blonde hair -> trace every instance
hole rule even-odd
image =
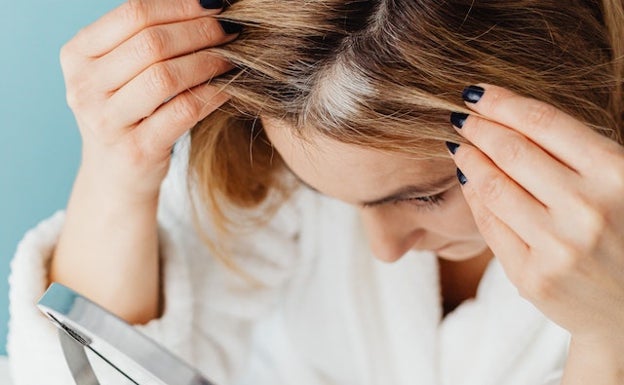
[[[320,133],[342,142],[425,157],[447,157],[443,141],[462,142],[448,121],[449,111],[467,111],[459,96],[465,86],[480,82],[495,84],[552,104],[585,122],[592,128],[622,144],[624,105],[622,86],[624,75],[624,2],[620,0],[509,0],[505,1],[363,0],[233,0],[219,17],[243,25],[243,31],[236,41],[215,50],[237,65],[235,70],[215,80],[232,96],[232,100],[192,128],[189,170],[200,191],[200,198],[213,218],[219,239],[235,224],[228,215],[237,208],[250,209],[265,203],[261,210],[248,210],[253,219],[268,218],[295,187],[278,155],[274,152],[263,131],[259,116],[282,119],[303,135]],[[204,237],[213,250],[219,244],[214,237]]]

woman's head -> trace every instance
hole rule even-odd
[[[264,117],[262,121],[267,136],[288,167],[301,181],[317,191],[352,205],[360,210],[364,226],[374,255],[385,261],[395,261],[411,249],[431,250],[448,259],[460,260],[478,255],[485,248],[485,244],[476,227],[458,184],[454,163],[448,159],[437,158],[427,159],[414,159],[408,154],[384,151],[346,143],[318,134],[304,140],[283,122]]]
[[[286,167],[278,154],[289,150],[278,139],[282,134],[304,152],[326,155],[315,160],[318,169],[328,157],[328,150],[343,145],[343,154],[330,153],[339,159],[350,152],[366,154],[368,161],[382,156],[388,169],[375,169],[392,180],[390,169],[410,168],[410,184],[419,185],[431,179],[446,177],[454,172],[443,141],[461,141],[448,122],[448,112],[465,110],[457,95],[465,85],[481,82],[494,83],[548,102],[587,122],[592,127],[617,140],[621,140],[622,120],[622,63],[613,64],[613,58],[624,52],[624,48],[616,36],[622,36],[622,5],[616,1],[570,1],[563,6],[560,1],[501,1],[319,0],[242,0],[233,2],[221,16],[244,25],[244,31],[236,41],[218,50],[237,65],[237,70],[219,80],[233,100],[192,129],[191,170],[195,171],[206,200],[221,220],[226,220],[216,203],[222,197],[240,207],[252,207],[263,201],[270,191],[287,192]],[[321,175],[320,186],[336,175],[361,173],[373,180],[372,167],[348,170],[344,161]],[[319,184],[298,176],[321,191],[347,201],[376,195],[347,197],[318,188]],[[363,209],[365,221],[380,225],[389,212],[375,216]],[[441,215],[441,227],[453,228],[453,216]],[[425,248],[442,246],[435,236],[422,244]],[[613,18],[611,30],[605,26],[603,14]],[[285,161],[297,173],[292,159]],[[475,234],[455,236],[475,239]],[[469,217],[469,212],[458,206],[458,210]],[[462,195],[453,186],[449,191]],[[404,220],[414,222],[412,215]]]

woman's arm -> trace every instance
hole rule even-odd
[[[66,222],[51,263],[50,279],[67,285],[131,323],[144,323],[158,316],[159,291],[158,243],[156,217],[160,187],[169,167],[171,149],[178,138],[229,98],[209,83],[210,79],[230,69],[231,65],[206,49],[233,40],[237,35],[227,33],[213,16],[221,11],[222,1],[206,2],[208,9],[204,9],[197,0],[154,0],[125,2],[76,34],[61,50],[61,62],[67,90],[67,99],[78,124],[83,144],[82,163],[68,206]]]
[[[121,191],[115,191],[115,186],[105,185],[96,173],[91,173],[81,168],[76,179],[67,210],[64,226],[50,265],[50,281],[60,282],[85,295],[128,322],[142,324],[158,316],[159,286],[158,275],[158,244],[156,214],[158,203],[158,194],[148,199],[133,200]]]

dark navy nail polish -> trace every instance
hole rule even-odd
[[[454,155],[456,153],[457,149],[459,146],[459,144],[452,142],[447,141],[445,142],[447,147],[450,152],[450,153]]]
[[[207,9],[219,9],[223,7],[223,0],[199,0],[200,5],[204,8]]]
[[[456,112],[452,112],[450,116],[450,122],[456,127],[460,129],[462,128],[469,114],[462,113]]]
[[[243,27],[239,24],[229,21],[220,19],[218,21],[226,35],[239,33],[242,31]]]
[[[457,173],[457,177],[461,185],[465,185],[467,181],[467,179],[463,173],[458,167],[456,173]]]
[[[485,91],[484,88],[478,86],[472,85],[470,85],[463,90],[462,95],[463,100],[470,103],[476,103],[480,100],[483,95]]]

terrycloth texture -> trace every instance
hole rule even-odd
[[[165,312],[162,318],[136,328],[167,347],[219,384],[252,385],[558,385],[569,342],[569,334],[543,317],[531,304],[519,297],[495,259],[488,266],[475,300],[465,302],[442,321],[436,257],[432,254],[411,252],[395,264],[384,264],[371,257],[355,209],[305,190],[285,206],[267,227],[240,237],[234,258],[250,273],[265,284],[262,289],[249,286],[218,263],[205,248],[193,228],[185,189],[186,139],[178,147],[168,176],[163,184],[158,215],[164,271]],[[24,235],[12,263],[8,348],[15,385],[72,384],[57,341],[55,328],[33,306],[43,293],[48,262],[64,221],[64,212],[59,212]],[[103,378],[102,384],[124,384],[117,375],[99,364],[96,370]]]
[[[4,385],[12,385],[12,383],[9,374],[9,367],[8,358],[5,356],[0,356],[0,382]]]

